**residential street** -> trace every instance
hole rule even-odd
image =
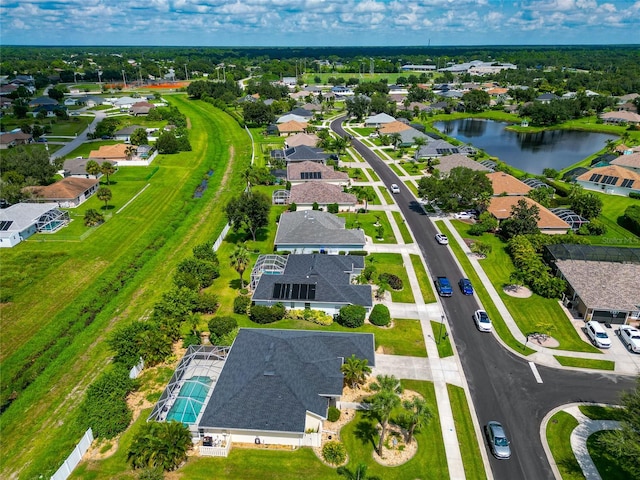
[[[494,478],[500,479],[548,479],[554,476],[543,447],[540,435],[540,425],[545,415],[553,408],[570,402],[590,402],[617,403],[621,391],[634,388],[634,377],[603,373],[591,373],[537,366],[542,382],[537,382],[527,359],[516,355],[506,349],[493,335],[479,332],[473,324],[472,313],[479,307],[474,297],[455,294],[451,297],[443,299],[442,303],[460,359],[480,426],[493,419],[503,423],[511,440],[513,455],[510,460],[497,460],[489,456]],[[455,260],[447,247],[437,244],[434,238],[437,230],[411,192],[379,157],[357,140],[353,138],[352,145],[374,170],[386,186],[396,182],[400,187],[400,193],[393,196],[407,222],[426,261],[431,276],[446,275],[455,283],[462,275]],[[332,122],[331,128],[340,135],[347,135],[341,125],[343,117]]]

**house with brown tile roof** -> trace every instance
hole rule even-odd
[[[26,133],[20,131],[20,132],[11,133],[7,133],[0,135],[0,149],[7,149],[14,146],[23,145],[29,144],[33,142],[33,135]]]
[[[357,200],[356,195],[345,193],[341,187],[323,182],[307,182],[296,185],[293,185],[290,192],[289,204],[295,203],[298,210],[310,210],[316,202],[321,209],[326,210],[328,205],[338,203],[340,211],[354,211],[357,204]]]
[[[286,134],[286,136],[297,133],[304,132],[308,125],[307,123],[295,121],[296,120],[292,120],[287,122],[281,123],[277,125],[278,131],[281,136]]]
[[[129,114],[136,116],[143,115],[147,115],[151,109],[157,108],[154,104],[144,101],[140,101],[142,102],[137,102],[131,106],[129,110]]]
[[[345,172],[336,171],[333,167],[325,165],[321,163],[309,161],[291,162],[287,164],[287,180],[293,185],[308,182],[319,182],[342,186],[346,186],[349,182],[349,175]]]
[[[394,121],[389,123],[385,124],[379,128],[379,133],[383,135],[387,135],[400,132],[406,130],[413,128],[402,122],[398,121]]]
[[[36,186],[26,187],[22,190],[32,194],[34,199],[38,201],[51,202],[56,202],[61,207],[70,208],[79,206],[81,204],[97,191],[99,187],[99,181],[96,179],[73,177],[67,177],[53,184],[46,186]]]
[[[489,171],[490,169],[480,163],[465,155],[461,154],[455,154],[439,157],[439,164],[434,168],[444,175],[448,175],[453,168],[462,167],[477,171]]]
[[[285,141],[285,148],[301,146],[302,145],[310,147],[316,147],[319,140],[318,136],[314,134],[301,133],[297,133],[289,137]]]
[[[606,123],[619,123],[640,124],[640,116],[639,114],[627,111],[616,111],[614,112],[608,112],[601,115],[601,119]]]
[[[492,184],[494,196],[502,195],[515,196],[513,195],[520,196],[525,195],[532,189],[530,187],[514,177],[513,176],[503,172],[494,172],[487,175]]]
[[[576,178],[576,182],[584,188],[588,190],[598,191],[604,193],[617,195],[628,196],[630,192],[640,193],[640,174],[630,169],[617,165],[613,165],[613,162],[623,157],[627,157],[630,155],[624,155],[613,161],[610,165],[592,169]]]
[[[630,154],[622,155],[615,159],[610,162],[610,165],[616,165],[630,170],[636,173],[640,174],[640,152],[635,152]]]
[[[127,150],[132,146],[134,154],[137,147],[132,145],[124,144],[116,144],[112,145],[104,145],[100,146],[98,150],[91,151],[89,155],[89,159],[95,160],[99,162],[103,160],[112,160],[116,161],[123,160],[127,160]]]
[[[539,218],[537,225],[541,232],[547,234],[564,234],[571,228],[569,224],[554,214],[549,210],[528,197],[520,196],[500,196],[491,198],[490,203],[487,209],[497,220],[501,221],[511,217],[512,208],[517,205],[519,200],[523,199],[527,202],[528,206],[536,205],[539,209]]]

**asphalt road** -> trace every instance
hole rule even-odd
[[[635,378],[604,373],[588,373],[537,366],[542,382],[537,383],[527,360],[519,357],[504,349],[492,334],[478,332],[471,316],[479,307],[473,296],[464,296],[456,286],[462,275],[449,249],[437,243],[434,238],[437,231],[409,190],[379,157],[355,138],[351,144],[368,162],[386,186],[396,183],[400,186],[400,193],[394,196],[424,256],[432,278],[442,275],[448,276],[454,287],[454,296],[441,299],[452,331],[451,335],[459,354],[479,422],[483,425],[492,419],[502,423],[511,441],[512,457],[508,460],[498,460],[488,454],[495,479],[554,479],[542,445],[539,431],[542,419],[553,407],[572,402],[589,402],[618,403],[620,392],[634,388]],[[341,126],[343,117],[332,122],[331,128],[340,135],[347,135]]]

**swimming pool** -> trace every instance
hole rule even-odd
[[[201,410],[212,382],[211,378],[204,376],[196,376],[185,381],[176,399],[166,417],[166,421],[176,420],[184,424],[194,424]]]

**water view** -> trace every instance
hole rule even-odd
[[[450,121],[434,123],[434,127],[443,133],[482,150],[508,164],[522,170],[535,174],[541,174],[546,167],[559,170],[574,164],[605,147],[607,139],[617,139],[615,135],[580,131],[552,130],[535,133],[521,133],[505,130],[507,123],[481,119],[461,119]]]

